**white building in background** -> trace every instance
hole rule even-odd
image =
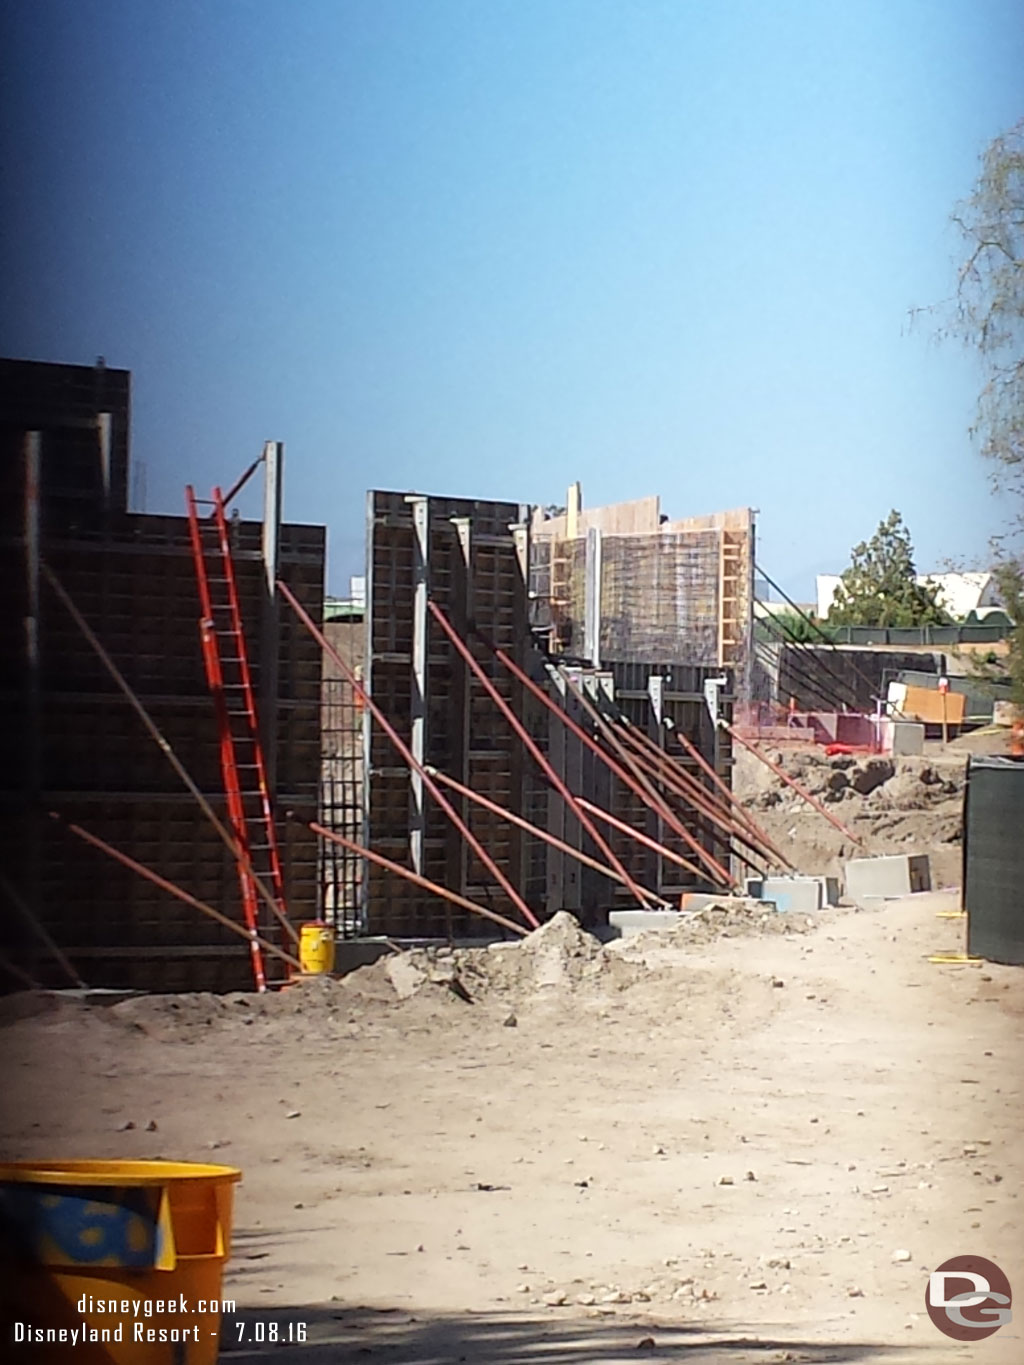
[[[958,573],[952,572],[917,575],[918,584],[936,589],[938,602],[954,619],[961,620],[973,611],[980,613],[987,609],[1004,606],[994,574],[989,571]],[[841,584],[840,575],[818,575],[816,579],[817,613],[819,620],[827,617],[837,589]]]

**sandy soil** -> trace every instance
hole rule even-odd
[[[929,964],[928,953],[960,947],[963,921],[939,917],[957,898],[931,893],[868,912],[828,911],[798,933],[761,932],[753,921],[726,935],[637,940],[600,951],[559,929],[532,945],[369,968],[339,983],[302,984],[279,996],[147,998],[101,1009],[17,998],[5,1002],[0,1042],[5,1100],[0,1147],[6,1157],[168,1157],[232,1163],[245,1172],[236,1203],[237,1236],[225,1283],[241,1312],[225,1324],[224,1360],[273,1359],[286,1365],[332,1362],[609,1362],[643,1358],[655,1362],[1020,1361],[1024,1327],[1015,1322],[981,1345],[958,1347],[932,1327],[922,1303],[928,1271],[955,1254],[976,1252],[995,1260],[1021,1286],[1022,976],[1019,968]],[[309,1324],[307,1345],[237,1346],[237,1332],[298,1323]]]

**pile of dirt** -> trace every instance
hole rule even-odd
[[[391,999],[408,1000],[440,991],[471,1001],[494,1000],[514,1005],[581,995],[606,995],[630,989],[650,975],[642,963],[631,960],[631,949],[652,946],[675,947],[706,943],[725,937],[805,933],[818,926],[815,919],[769,912],[752,904],[725,899],[678,920],[671,928],[657,929],[605,945],[584,930],[570,913],[563,911],[519,941],[493,944],[485,948],[418,948],[400,953],[351,974],[344,983],[349,991],[379,997],[390,987]]]
[[[719,902],[705,907],[682,919],[670,929],[652,931],[658,940],[677,946],[692,944],[706,944],[721,938],[809,933],[818,927],[821,919],[764,909],[738,899],[734,902],[724,898]],[[649,934],[636,937],[651,938]]]
[[[572,993],[589,987],[620,989],[633,982],[625,980],[621,962],[607,954],[598,939],[584,930],[570,913],[563,911],[519,941],[501,942],[478,948],[422,947],[401,952],[359,970],[344,979],[346,989],[359,995],[404,1000],[439,990],[469,1000],[500,998],[513,1003],[546,994]]]
[[[526,960],[522,963],[536,988],[551,986],[571,988],[591,973],[594,965],[600,963],[601,945],[595,937],[585,932],[570,913],[562,911],[526,937],[519,946],[520,955]]]
[[[966,771],[961,757],[904,757],[895,759],[883,756],[826,755],[823,750],[800,750],[773,753],[769,756],[810,794],[827,804],[843,804],[861,809],[868,800],[874,809],[926,810],[944,802],[961,801]],[[801,798],[787,783],[750,755],[747,763],[737,764],[737,791],[746,806],[753,810],[770,810]]]
[[[843,828],[837,828],[767,767],[751,754],[738,754],[734,777],[737,794],[763,828],[801,872],[818,875],[841,875],[844,862],[850,857],[904,853],[927,853],[931,859],[935,885],[953,885],[960,877],[963,791],[966,777],[965,757],[956,751],[904,757],[828,755],[820,747],[769,751],[768,755],[830,812]]]
[[[643,958],[653,950],[666,949],[672,950],[707,945],[721,939],[806,934],[817,930],[824,921],[824,915],[819,912],[814,917],[768,910],[740,900],[732,901],[724,897],[721,902],[710,905],[684,917],[670,927],[647,930],[609,945],[605,951],[632,959],[636,956]]]
[[[159,1041],[196,1043],[212,1031],[222,1035],[239,1033],[254,1025],[261,1033],[278,1031],[293,1037],[305,1037],[307,1032],[344,1032],[356,1013],[339,980],[326,977],[302,981],[284,990],[265,992],[142,994],[111,1003],[77,992],[28,991],[0,998],[0,1028],[14,1027],[35,1019],[51,1038],[71,1034],[88,1037],[99,1052],[122,1045],[127,1038],[147,1037]],[[389,1002],[395,998],[389,987],[386,998]]]

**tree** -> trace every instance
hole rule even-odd
[[[783,610],[766,614],[756,621],[757,634],[766,640],[810,644],[820,644],[831,639],[834,633],[825,625],[794,610]]]
[[[898,511],[893,510],[869,541],[860,543],[852,550],[850,567],[844,571],[827,619],[829,625],[885,627],[907,627],[945,623],[950,619],[938,603],[935,589],[917,583],[910,535]]]
[[[1019,562],[1006,561],[996,571],[1004,602],[1008,613],[1015,624],[1008,638],[1008,650],[1004,677],[1008,677],[1010,685],[1010,700],[1018,706],[1024,707],[1024,569]]]
[[[979,356],[984,376],[972,430],[983,456],[994,463],[994,484],[1008,493],[1013,501],[1012,526],[1017,533],[1024,531],[1024,118],[991,142],[982,156],[981,172],[969,198],[956,208],[952,218],[964,238],[968,253],[958,272],[955,316],[951,330]],[[1006,536],[995,540],[995,570],[1008,613],[1015,623],[1006,664],[1013,701],[1024,706],[1024,556],[1014,554]]]
[[[978,354],[984,375],[972,433],[979,441],[982,455],[995,463],[996,482],[1021,501],[1016,510],[1018,525],[1024,527],[1024,118],[990,144],[981,157],[982,169],[971,196],[954,210],[953,220],[964,240],[968,253],[958,272],[955,314],[950,330]]]

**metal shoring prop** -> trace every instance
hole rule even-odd
[[[521,936],[525,936],[529,931],[514,922],[476,903],[365,847],[314,822],[302,820],[293,813],[289,813],[289,818],[303,825],[319,836],[371,861],[450,902],[479,915]]]
[[[254,931],[249,930],[154,871],[78,825],[65,819],[56,812],[50,812],[50,817],[80,839],[96,848],[152,883],[221,924],[246,941],[250,946],[255,942],[265,951],[301,971],[301,963],[294,957],[263,938]]]
[[[596,871],[612,879],[626,884],[613,869],[608,867],[554,835],[501,806],[428,765],[428,770],[437,780],[457,793],[489,810]],[[583,798],[577,797],[581,806],[604,815],[600,808],[584,802]],[[668,856],[671,852],[653,841],[649,841],[654,847]],[[624,831],[638,839],[638,834],[627,826],[623,826]],[[652,899],[662,900],[651,892]]]
[[[234,859],[246,866],[260,895],[296,944],[300,941],[298,933],[280,909],[275,898],[255,871],[245,851],[218,817],[209,802],[192,779],[168,742],[149,715],[52,570],[44,563],[41,570],[75,622],[150,734],[224,843]]]
[[[428,600],[428,608],[475,676],[554,787],[642,908],[646,907],[651,897],[663,904],[661,896],[642,890],[629,874],[561,777],[542,753],[531,735],[499,692],[436,603]]]
[[[409,748],[362,685],[352,669],[333,648],[287,585],[280,578],[276,585],[296,614],[349,683],[355,695],[371,713],[409,767],[423,776],[425,785],[435,800],[532,928],[539,928],[539,921],[505,875],[472,833],[440,789],[423,767],[414,757]]]

